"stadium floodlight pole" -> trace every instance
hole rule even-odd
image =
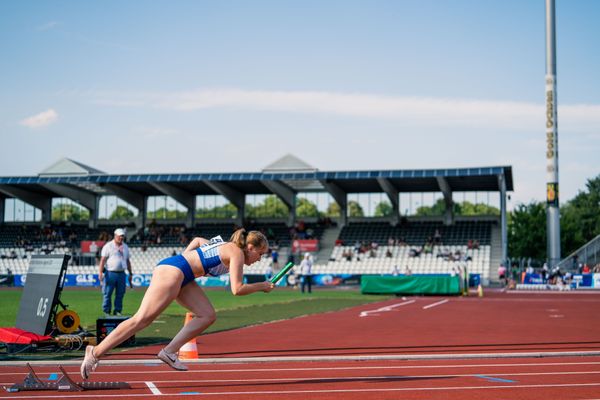
[[[554,267],[560,260],[560,223],[559,200],[558,157],[557,99],[556,58],[555,10],[555,0],[546,0],[546,88],[545,92],[546,98],[546,131],[547,185],[546,189],[547,199],[547,255],[549,267]]]

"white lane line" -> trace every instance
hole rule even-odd
[[[449,301],[448,299],[444,299],[444,300],[431,304],[421,307],[424,309],[428,309],[448,302]]]
[[[516,385],[473,386],[424,387],[410,388],[403,387],[399,388],[374,388],[352,389],[331,389],[313,390],[249,391],[211,392],[203,392],[198,394],[198,396],[209,396],[214,395],[218,396],[233,395],[261,395],[274,394],[278,395],[287,394],[333,393],[357,393],[364,392],[368,393],[383,392],[416,392],[435,391],[454,390],[458,391],[465,390],[515,389],[533,389],[556,388],[576,388],[596,386],[600,386],[600,382],[594,382],[592,383],[564,384],[538,384]],[[66,394],[54,395],[36,395],[35,398],[72,398],[76,399],[92,397],[97,399],[99,394],[91,394],[87,395],[79,393],[70,396]],[[139,397],[147,396],[147,394],[126,394],[103,394],[102,398],[116,398]],[[181,398],[181,393],[164,393],[160,395],[165,396]],[[0,399],[14,399],[19,397],[11,396],[0,397]]]
[[[426,391],[455,390],[476,390],[499,389],[549,388],[552,387],[568,387],[570,388],[588,386],[600,386],[600,382],[595,383],[571,384],[542,384],[522,385],[500,386],[490,386],[444,387],[405,388],[389,388],[347,389],[325,390],[294,390],[272,391],[257,391],[235,392],[203,392],[202,395],[248,395],[283,394],[294,394],[317,393],[341,393],[364,392],[402,392],[417,391],[415,392]]]
[[[162,395],[162,392],[157,388],[153,382],[144,381],[146,382],[143,382],[147,385],[151,392],[155,395]]]
[[[272,356],[238,357],[205,358],[186,360],[186,364],[200,364],[204,365],[225,364],[240,364],[304,362],[308,361],[312,362],[351,361],[379,361],[400,360],[404,361],[427,360],[485,359],[526,358],[571,357],[583,357],[600,356],[600,351],[540,351],[536,352],[524,351],[510,352],[472,353],[444,353],[422,354],[393,354],[371,355],[340,355],[306,356]],[[102,365],[106,366],[125,365],[129,366],[136,365],[159,364],[156,360],[144,359],[105,359]],[[34,367],[38,366],[43,367],[53,366],[50,360],[38,361],[3,361],[1,367],[25,367],[27,363]],[[61,361],[61,365],[67,366],[81,365],[81,359]]]
[[[358,317],[362,317],[369,316],[369,314],[375,314],[383,312],[387,312],[393,310],[394,308],[414,303],[416,301],[414,300],[409,300],[411,301],[407,301],[388,306],[382,307],[374,310],[362,311]]]
[[[445,374],[423,375],[404,375],[400,376],[396,375],[350,376],[341,376],[325,377],[321,376],[313,377],[297,377],[275,378],[250,378],[228,379],[199,379],[183,380],[153,381],[158,384],[181,383],[236,383],[277,382],[281,383],[288,382],[292,382],[296,383],[301,382],[309,384],[313,381],[321,382],[329,380],[336,381],[373,380],[393,379],[398,380],[450,378],[459,378],[472,377],[481,378],[482,376],[489,377],[542,376],[556,376],[593,375],[600,374],[600,371],[566,371],[564,372],[530,373],[504,373],[462,374]],[[130,383],[140,383],[144,381],[127,381]]]
[[[185,374],[199,373],[197,374],[216,373],[261,372],[296,371],[318,371],[341,370],[362,370],[385,369],[432,369],[455,368],[494,367],[534,367],[557,366],[588,365],[586,366],[600,365],[600,362],[567,362],[563,363],[557,362],[550,362],[548,363],[500,363],[478,364],[418,365],[405,365],[391,366],[387,365],[375,366],[333,367],[314,367],[292,368],[255,368],[233,369],[206,369],[188,370]],[[158,370],[132,371],[126,370],[105,372],[97,371],[93,375],[112,375],[129,374],[133,375],[138,374],[179,374],[182,372],[168,369],[170,370]],[[12,376],[17,375],[27,375],[27,372],[6,372],[0,374],[0,376],[8,375]],[[45,373],[38,373],[42,375]]]

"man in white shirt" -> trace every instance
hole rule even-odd
[[[304,293],[306,288],[308,289],[308,293],[312,293],[312,278],[311,274],[312,264],[312,258],[310,253],[306,253],[303,260],[300,265],[301,275],[301,292]]]
[[[111,308],[114,315],[121,316],[123,299],[126,287],[125,267],[129,273],[129,284],[132,288],[132,272],[128,246],[124,243],[125,233],[124,229],[119,228],[114,231],[114,239],[103,246],[101,253],[101,258],[99,266],[99,280],[103,289],[103,310],[106,316],[111,315]],[[116,290],[114,304],[113,308],[111,304],[112,293]]]

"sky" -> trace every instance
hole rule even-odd
[[[0,1],[0,176],[32,176],[65,156],[111,174],[189,172],[256,172],[286,154],[292,154],[322,171],[512,166],[515,187],[508,205],[545,200],[546,169],[545,96],[545,1],[529,0],[260,1],[26,1]],[[600,0],[556,0],[559,179],[562,203],[574,197],[590,178],[600,175],[600,50]]]

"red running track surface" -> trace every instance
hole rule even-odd
[[[485,298],[431,297],[400,298],[330,313],[299,318],[198,337],[201,363],[190,363],[191,372],[178,372],[148,359],[147,364],[110,365],[111,360],[122,358],[153,358],[160,345],[106,358],[92,378],[99,381],[124,380],[133,385],[131,390],[80,393],[30,392],[0,394],[0,398],[22,398],[26,396],[48,398],[155,398],[159,396],[174,398],[255,399],[457,399],[600,399],[600,356],[517,358],[519,352],[598,352],[600,348],[600,322],[597,317],[600,301],[600,294],[554,294],[486,293]],[[333,358],[341,355],[350,357],[395,355],[399,357],[435,355],[444,359],[426,360],[411,359],[358,361],[288,361],[284,357],[321,356]],[[0,366],[0,381],[5,385],[22,380],[26,373],[25,367]],[[35,366],[43,379],[58,373],[56,366]],[[218,363],[234,357],[247,357],[255,359],[242,363]],[[496,353],[481,359],[463,359],[475,353]],[[277,362],[259,362],[265,356],[283,357]],[[77,377],[77,364],[65,367]],[[513,358],[495,358],[509,356],[498,353],[515,353]]]

